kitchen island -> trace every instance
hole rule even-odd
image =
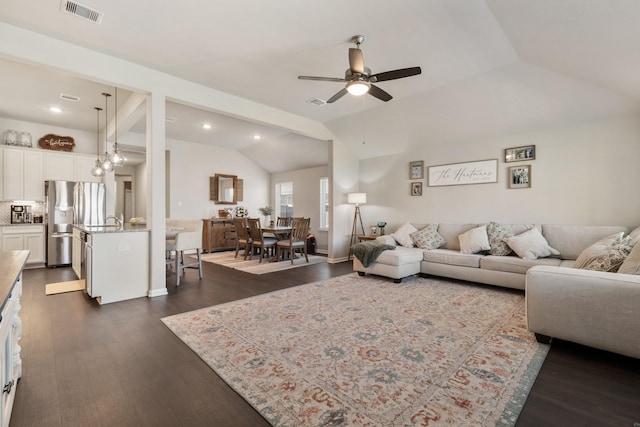
[[[146,226],[126,224],[121,227],[110,225],[103,226],[81,225],[74,225],[73,266],[80,279],[85,279],[86,293],[101,304],[148,296],[150,276],[149,269],[149,230]]]
[[[29,256],[29,251],[25,250],[0,252],[0,363],[0,387],[2,387],[2,394],[0,398],[0,426],[4,427],[9,425],[17,383],[22,374],[21,350],[18,343],[22,335],[22,323],[19,316],[20,306],[20,298],[22,294],[22,271]]]

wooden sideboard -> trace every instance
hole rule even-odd
[[[237,237],[234,224],[233,219],[203,219],[202,248],[204,252],[213,252],[227,250],[235,250],[236,246]]]

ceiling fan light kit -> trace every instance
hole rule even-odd
[[[306,76],[298,76],[298,79],[335,82],[342,82],[346,83],[344,88],[330,98],[326,103],[332,103],[348,93],[356,96],[360,96],[367,93],[385,102],[389,101],[393,98],[390,94],[372,83],[380,82],[408,77],[421,74],[421,67],[412,67],[373,74],[369,68],[364,66],[363,54],[360,45],[364,40],[364,36],[360,35],[356,35],[351,38],[351,42],[356,43],[356,48],[349,48],[349,68],[345,73],[345,78]]]

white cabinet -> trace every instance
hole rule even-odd
[[[46,168],[45,179],[50,180],[82,181],[87,182],[101,182],[100,177],[95,177],[90,173],[95,164],[96,157],[87,155],[56,152],[46,152]]]
[[[74,227],[73,232],[72,255],[72,268],[75,273],[79,279],[83,279],[82,274],[82,249],[83,251],[82,233],[79,229]]]
[[[3,156],[3,200],[23,200],[44,201],[44,190],[43,157],[43,153],[32,149],[6,148],[5,146]]]
[[[40,225],[32,225],[30,226],[8,226],[0,227],[0,240],[2,251],[30,250],[28,263],[44,263],[45,259],[44,230],[44,226]]]

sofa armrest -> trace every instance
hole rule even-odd
[[[528,329],[534,332],[633,357],[640,358],[640,276],[602,272],[551,266],[537,266],[528,270],[526,276],[526,304]]]

